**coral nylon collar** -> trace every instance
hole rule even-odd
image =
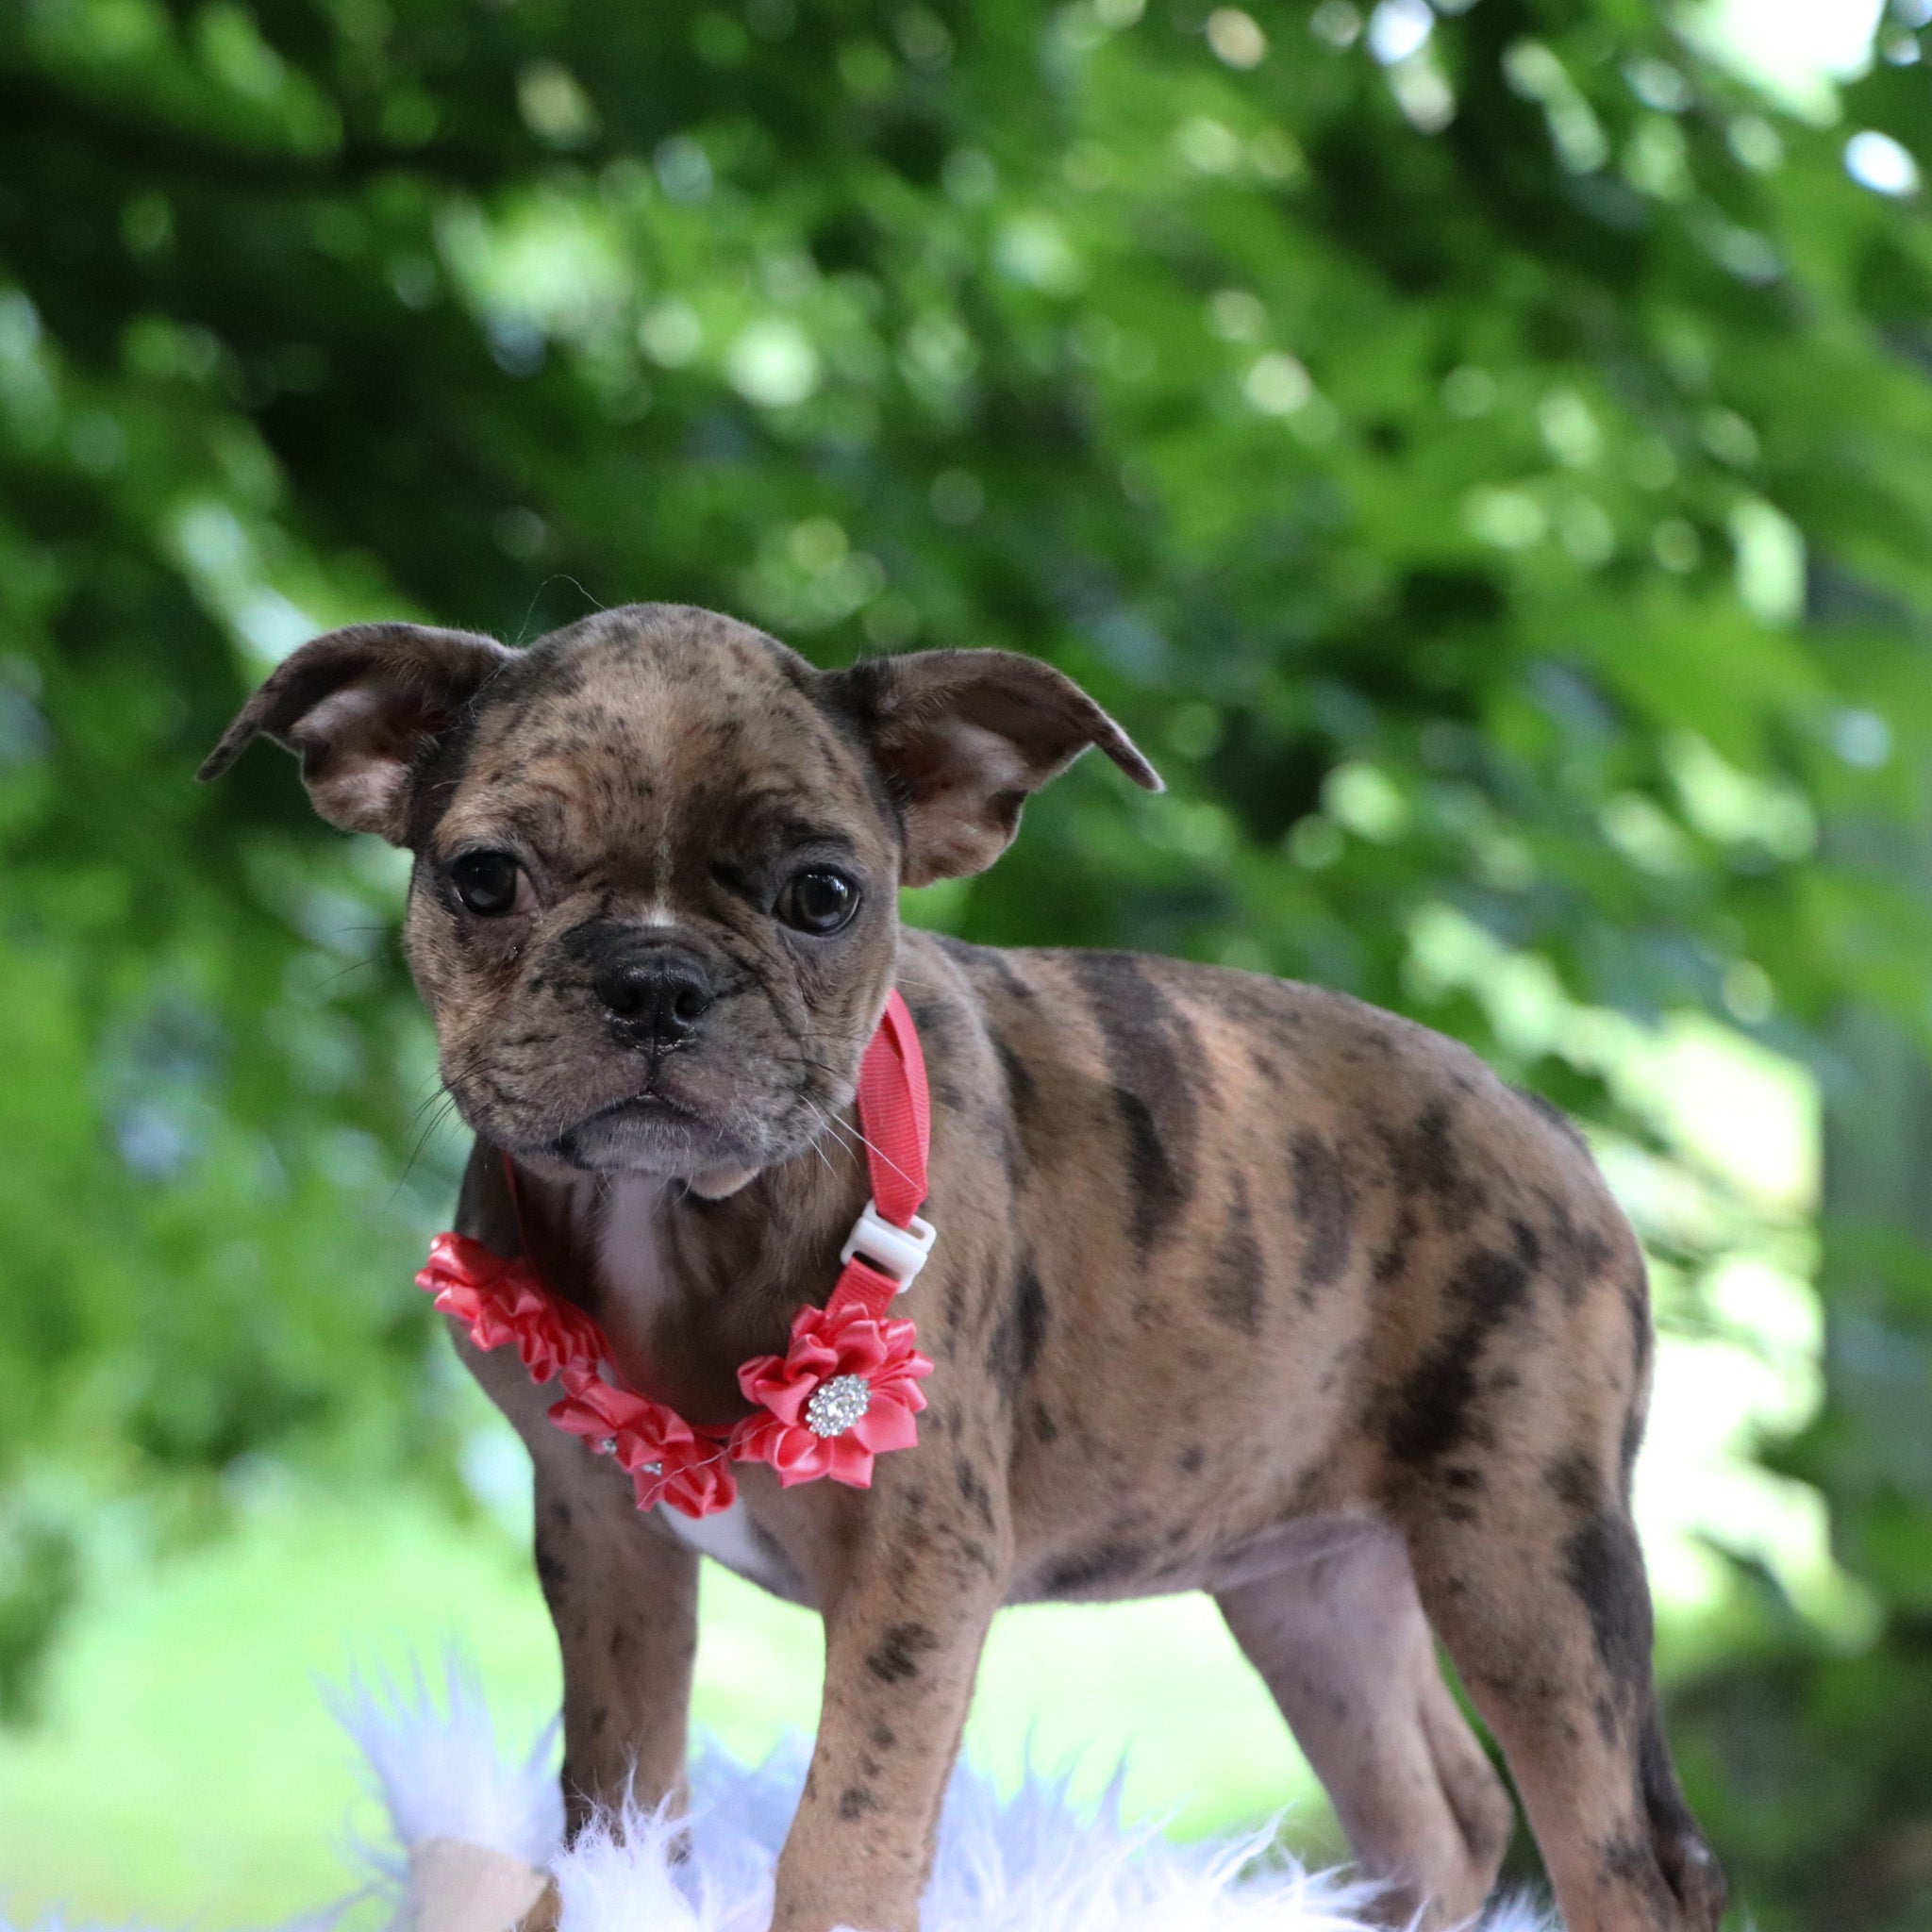
[[[481,1351],[512,1343],[535,1383],[560,1380],[565,1394],[548,1412],[552,1422],[614,1459],[632,1476],[639,1508],[664,1504],[694,1519],[730,1507],[737,1496],[733,1462],[770,1464],[784,1487],[824,1477],[857,1488],[870,1487],[874,1456],[917,1443],[915,1415],[926,1406],[919,1385],[934,1365],[916,1350],[914,1324],[886,1312],[919,1274],[936,1234],[916,1213],[926,1196],[931,1106],[923,1055],[910,1013],[895,989],[861,1062],[857,1103],[873,1193],[841,1250],[841,1272],[824,1308],[808,1305],[795,1316],[786,1355],[758,1356],[740,1366],[738,1383],[756,1412],[727,1428],[693,1424],[625,1386],[601,1329],[586,1312],[553,1293],[526,1255],[510,1260],[454,1231],[436,1236],[418,1281],[441,1311],[463,1323]],[[506,1154],[504,1171],[515,1203],[516,1171]]]

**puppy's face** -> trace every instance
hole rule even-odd
[[[491,1144],[578,1167],[718,1176],[747,1173],[804,1148],[846,1098],[891,979],[902,845],[897,811],[858,734],[824,707],[805,666],[741,626],[703,619],[681,625],[591,624],[539,646],[494,679],[470,723],[425,769],[413,835],[417,852],[406,931],[408,958],[437,1023],[444,1079],[465,1120]]]
[[[299,752],[317,808],[338,824],[378,832],[415,851],[405,947],[438,1029],[443,1078],[463,1117],[485,1141],[538,1164],[680,1176],[716,1193],[808,1147],[846,1102],[892,977],[898,887],[983,868],[1010,840],[1025,795],[1095,742],[1141,783],[1159,782],[1111,721],[1066,678],[1033,660],[994,652],[935,652],[824,674],[749,626],[687,607],[638,606],[600,614],[516,654],[481,638],[399,625],[357,626],[304,645],[261,688],[203,769],[211,777],[262,730]]]

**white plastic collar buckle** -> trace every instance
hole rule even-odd
[[[897,1292],[905,1292],[922,1270],[937,1239],[934,1225],[915,1215],[903,1228],[880,1217],[874,1201],[869,1200],[840,1254],[841,1266],[858,1256],[896,1283]]]

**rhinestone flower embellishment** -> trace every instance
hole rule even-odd
[[[873,1316],[858,1305],[836,1310],[807,1307],[795,1318],[787,1355],[755,1357],[739,1370],[741,1390],[765,1414],[741,1425],[732,1448],[737,1459],[764,1461],[774,1469],[783,1487],[825,1476],[856,1488],[870,1488],[874,1456],[917,1443],[915,1415],[926,1406],[919,1382],[932,1372],[932,1362],[915,1349],[913,1323]]]
[[[822,1438],[839,1437],[852,1428],[868,1411],[871,1405],[871,1387],[862,1375],[843,1374],[821,1384],[806,1404],[805,1423],[813,1434]]]

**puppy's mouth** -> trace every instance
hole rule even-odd
[[[575,1167],[598,1170],[623,1169],[681,1174],[742,1158],[745,1149],[715,1122],[686,1104],[658,1091],[628,1095],[601,1107],[557,1136],[549,1149],[556,1158]]]

